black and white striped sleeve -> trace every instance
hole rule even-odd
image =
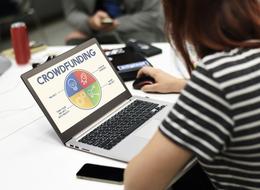
[[[231,139],[233,126],[232,113],[230,109],[229,103],[225,100],[225,96],[218,83],[213,77],[212,73],[206,69],[204,64],[201,63],[192,74],[190,81],[187,84],[173,108],[169,113],[160,126],[160,131],[176,143],[190,150],[202,159],[205,159],[209,161],[213,160],[215,156],[225,149]]]

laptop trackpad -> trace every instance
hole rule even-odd
[[[141,137],[147,139],[151,139],[151,138],[158,129],[158,128],[161,123],[161,121],[159,120],[153,119],[155,120],[152,120],[148,123],[145,124],[145,126],[140,128],[135,134],[135,136]]]

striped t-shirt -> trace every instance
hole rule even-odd
[[[202,165],[216,189],[240,190],[245,189],[260,189],[260,47],[253,49],[234,49],[228,52],[220,52],[206,57],[201,61],[193,72],[190,80],[187,84],[173,108],[165,119],[160,127],[161,132],[176,143],[194,152],[197,157],[200,164]]]

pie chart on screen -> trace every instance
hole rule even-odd
[[[97,79],[90,72],[83,70],[74,70],[67,75],[65,81],[65,91],[66,95],[72,104],[81,109],[91,109],[97,106],[99,103],[101,99],[102,95],[102,91],[99,83]]]

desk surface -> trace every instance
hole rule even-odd
[[[123,189],[123,185],[115,185],[78,179],[74,176],[81,166],[86,163],[92,163],[122,167],[126,167],[125,163],[120,162],[94,155],[64,147],[58,137],[41,111],[38,107],[21,80],[20,75],[31,68],[32,65],[18,66],[13,62],[12,67],[0,77],[0,145],[0,177],[1,181],[0,185],[0,189],[8,190],[19,189],[35,189],[39,190],[44,189],[68,189],[115,190]],[[187,76],[187,73],[167,43],[156,43],[155,45],[163,49],[163,53],[159,55],[148,58],[152,65],[177,76]],[[149,94],[136,90],[132,89],[132,82],[127,82],[126,84],[132,94],[142,96],[147,96],[165,101],[175,102],[178,96],[177,94]],[[71,48],[72,47],[49,47],[47,50],[33,55],[31,60],[38,60],[47,55],[52,54],[59,54]],[[119,47],[118,45],[106,45],[105,48],[114,48]]]

